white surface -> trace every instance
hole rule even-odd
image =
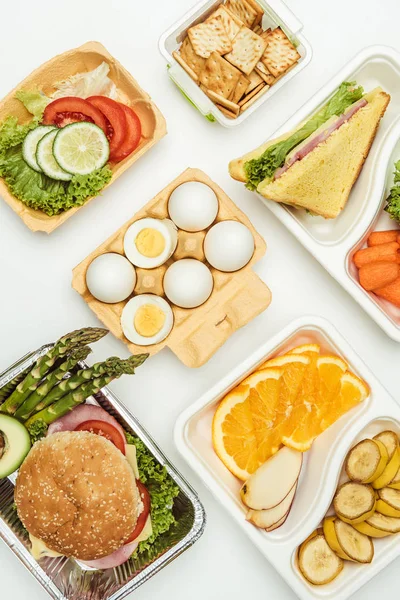
[[[195,546],[134,594],[136,600],[187,600],[227,598],[231,600],[267,596],[276,600],[293,600],[296,596],[209,494],[179,456],[172,439],[173,425],[178,414],[274,333],[297,316],[313,313],[330,318],[398,402],[398,374],[400,345],[390,340],[259,201],[227,174],[227,161],[262,142],[365,45],[384,43],[399,48],[398,25],[400,14],[399,0],[386,0],[379,8],[374,0],[337,0],[333,6],[317,0],[287,0],[290,7],[305,25],[304,33],[313,46],[314,56],[310,65],[243,125],[231,131],[206,121],[182,97],[167,77],[165,63],[158,50],[158,36],[187,10],[190,0],[141,2],[137,1],[71,0],[60,8],[48,0],[31,3],[16,0],[2,4],[2,32],[0,40],[1,97],[37,66],[55,54],[95,38],[103,43],[151,94],[167,119],[169,134],[98,199],[78,213],[50,236],[31,233],[5,203],[0,202],[1,320],[0,371],[26,352],[76,327],[98,323],[90,310],[70,286],[72,268],[187,166],[203,168],[249,216],[268,243],[268,252],[255,269],[271,287],[274,297],[270,309],[232,337],[204,368],[190,371],[165,349],[141,369],[134,379],[126,378],[113,384],[113,390],[128,405],[198,491],[208,512],[208,526],[202,539]],[[44,600],[47,596],[4,545],[0,545],[1,598]],[[357,600],[388,599],[397,595],[399,559],[353,597]],[[110,335],[97,344],[93,360],[113,354],[128,355],[124,346]]]

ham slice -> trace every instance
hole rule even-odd
[[[274,181],[280,177],[296,162],[303,159],[306,156],[320,144],[326,140],[331,134],[342,126],[346,122],[361,108],[368,104],[364,97],[357,102],[345,113],[338,118],[333,124],[322,131],[319,135],[314,137],[309,143],[305,145],[291,157],[292,158],[274,173]]]
[[[99,420],[104,421],[114,426],[121,434],[124,440],[125,438],[125,434],[123,429],[116,419],[99,406],[92,404],[82,404],[73,409],[71,412],[60,418],[49,426],[47,436],[57,432],[68,431],[74,431],[78,425],[89,420]]]
[[[138,542],[132,542],[123,546],[110,555],[96,560],[90,561],[82,561],[80,560],[77,562],[93,569],[104,570],[114,568],[119,566],[126,562],[129,559],[136,549],[138,545]]]

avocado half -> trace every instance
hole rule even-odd
[[[18,469],[24,460],[31,447],[31,441],[28,431],[22,423],[16,419],[8,415],[0,414],[0,479],[6,477]]]

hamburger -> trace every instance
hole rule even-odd
[[[52,551],[84,561],[92,561],[111,555],[126,544],[135,528],[143,506],[133,471],[125,456],[106,438],[87,431],[65,431],[48,436],[35,444],[20,468],[15,489],[15,501],[19,517],[29,534],[42,541]]]

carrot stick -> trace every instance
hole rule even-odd
[[[388,301],[398,307],[400,307],[400,277],[392,283],[384,287],[374,290],[374,293]]]
[[[392,242],[390,243],[382,244],[363,249],[356,252],[353,259],[356,266],[359,268],[369,263],[376,262],[389,262],[400,263],[400,245],[396,242]]]
[[[393,242],[398,242],[398,238],[400,235],[400,231],[396,229],[397,230],[382,231],[378,231],[371,233],[369,237],[367,242],[369,247],[388,243]]]
[[[372,263],[369,263],[360,268],[359,273],[359,278],[361,286],[368,291],[372,291],[378,288],[382,288],[394,282],[400,275],[400,265],[389,262],[376,262]]]

